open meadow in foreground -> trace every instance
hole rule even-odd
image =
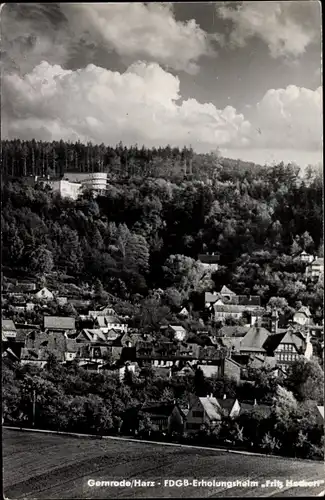
[[[286,488],[286,480],[291,479],[297,481],[323,480],[324,474],[324,466],[321,462],[301,461],[271,457],[250,456],[217,451],[127,441],[80,438],[3,429],[4,497],[11,499],[24,499],[121,498],[213,497],[222,496],[230,497],[255,496],[317,496],[324,488],[324,484],[314,487]],[[191,481],[193,478],[223,481],[249,480],[259,482],[259,486],[226,488],[218,486],[194,487],[164,487],[164,479],[187,479]],[[133,480],[134,479],[154,482],[154,486],[128,488],[124,487],[92,487],[87,484],[89,480]],[[262,488],[266,480],[284,482],[282,492],[275,484]]]

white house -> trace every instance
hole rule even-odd
[[[53,192],[57,192],[60,193],[61,197],[67,197],[76,200],[81,193],[82,191],[82,185],[81,183],[73,182],[69,182],[71,181],[64,179],[62,179],[58,181],[53,181],[49,184],[52,188]]]
[[[311,313],[308,307],[304,306],[303,306],[294,314],[293,318],[293,322],[303,326],[311,323]]]
[[[187,416],[186,428],[187,432],[198,432],[203,424],[212,427],[225,416],[233,418],[239,415],[240,411],[240,405],[237,399],[223,398],[225,399],[217,399],[211,395],[206,397],[194,397],[191,402]]]
[[[185,338],[187,334],[186,330],[180,325],[169,325],[169,332],[170,330],[173,334],[175,339],[181,341],[183,341]]]
[[[128,326],[126,323],[122,323],[122,322],[118,317],[114,316],[97,316],[96,321],[97,324],[100,329],[103,333],[108,333],[109,330],[114,330],[117,332],[126,333],[127,331]]]
[[[43,288],[37,292],[36,291],[35,297],[39,300],[50,301],[54,299],[54,294],[49,290],[45,287]]]
[[[302,251],[299,255],[300,260],[303,262],[308,264],[312,263],[315,258],[314,255],[309,254],[305,251]]]
[[[309,278],[320,278],[324,273],[324,258],[317,257],[312,263],[311,263],[307,266],[306,271],[306,276]]]

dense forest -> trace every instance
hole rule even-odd
[[[8,173],[12,165],[17,166],[20,176],[11,178],[4,174],[1,188],[2,204],[2,269],[23,270],[32,273],[64,272],[88,283],[100,279],[105,289],[123,298],[131,298],[136,295],[146,296],[154,288],[170,289],[173,296],[187,300],[196,292],[226,284],[237,293],[260,294],[264,305],[273,297],[280,297],[292,308],[298,300],[310,306],[315,314],[323,306],[323,283],[305,282],[304,265],[295,257],[301,249],[322,256],[322,194],[323,188],[321,174],[309,168],[303,177],[296,166],[282,164],[266,167],[224,159],[214,154],[196,155],[190,151],[180,151],[169,148],[154,150],[121,147],[113,148],[60,142],[51,144],[32,141],[26,143],[18,141],[2,141],[3,173]],[[157,164],[161,166],[159,175],[148,177],[148,171],[124,174],[111,179],[106,195],[95,198],[87,192],[76,201],[63,199],[48,188],[27,185],[22,175],[43,169],[43,161],[64,170],[96,168],[101,164],[110,171],[114,162],[122,165],[124,152],[132,165]],[[220,255],[220,268],[211,278],[202,282],[202,270],[197,261],[198,253],[212,253]],[[192,174],[179,174],[177,170],[185,154],[191,154]],[[109,154],[116,159],[112,163],[108,158]],[[99,164],[95,156],[101,152]],[[92,162],[87,164],[88,152]]]
[[[65,172],[87,172],[106,171],[121,176],[137,175],[146,176],[156,176],[180,172],[191,173],[194,155],[193,149],[182,149],[169,147],[149,149],[143,146],[140,148],[136,145],[128,148],[119,143],[115,148],[103,145],[99,145],[66,142],[62,140],[58,142],[24,141],[18,139],[11,141],[2,141],[2,171],[5,176],[28,176],[32,175],[45,176],[63,176]]]

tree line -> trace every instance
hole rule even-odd
[[[127,370],[122,381],[117,374],[107,371],[100,373],[85,370],[73,362],[66,366],[61,365],[52,354],[43,370],[34,366],[4,363],[2,374],[3,415],[7,425],[33,426],[43,429],[99,434],[132,434],[136,431],[143,437],[152,436],[152,423],[148,417],[138,416],[136,410],[144,403],[152,401],[172,402],[176,399],[180,406],[185,408],[193,394],[199,397],[211,394],[222,399],[225,394],[229,398],[237,398],[241,401],[257,399],[258,405],[235,419],[224,418],[213,428],[204,426],[190,437],[182,437],[180,432],[173,437],[178,439],[191,440],[200,444],[224,444],[230,441],[233,445],[265,452],[316,459],[323,459],[323,428],[316,420],[315,405],[321,403],[323,395],[322,388],[323,373],[317,361],[298,360],[290,369],[286,380],[277,378],[267,369],[250,369],[249,381],[237,382],[231,379],[213,377],[206,380],[201,370],[196,370],[195,375],[169,379],[158,377],[149,366],[136,374]],[[271,410],[265,416],[261,404],[268,404]]]

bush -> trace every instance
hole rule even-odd
[[[261,448],[268,453],[272,454],[276,452],[280,449],[281,446],[279,441],[268,432],[263,436],[263,437],[262,441],[260,445]]]

